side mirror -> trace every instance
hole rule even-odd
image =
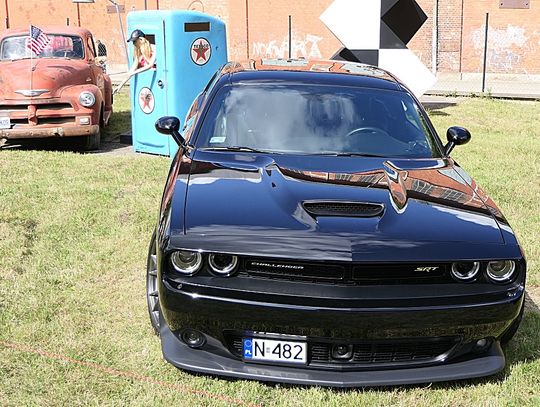
[[[171,135],[175,141],[179,145],[177,146],[185,147],[186,143],[184,139],[181,135],[179,131],[180,125],[180,121],[177,117],[171,116],[165,116],[158,119],[155,124],[155,128],[159,133],[167,135]]]
[[[471,135],[469,131],[462,127],[454,126],[447,129],[447,138],[448,142],[445,147],[445,152],[448,156],[456,145],[463,145],[469,142],[471,138]]]

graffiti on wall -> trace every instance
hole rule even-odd
[[[519,66],[524,51],[528,51],[530,46],[529,41],[524,28],[508,24],[506,28],[499,29],[489,28],[488,35],[488,51],[487,56],[488,68],[499,71],[515,71]],[[472,40],[474,48],[479,55],[483,53],[485,41],[485,25],[477,29],[472,31]]]
[[[319,36],[308,34],[302,36],[297,34],[293,34],[291,40],[291,58],[297,58],[301,57],[308,58],[323,58],[318,44],[323,38]],[[253,48],[254,56],[270,58],[289,58],[289,41],[287,36],[281,41],[273,40],[266,42],[253,42]]]

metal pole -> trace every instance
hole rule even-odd
[[[290,14],[289,16],[289,25],[288,29],[289,41],[289,54],[288,58],[291,59],[292,57],[292,18]]]
[[[81,25],[80,10],[79,2],[78,4],[77,2],[77,10],[78,24],[79,28]]]
[[[437,65],[438,43],[438,6],[439,0],[435,0],[433,7],[432,26],[432,72],[435,76],[437,72]]]
[[[128,71],[130,67],[129,55],[127,47],[127,43],[123,27],[122,20],[120,14],[118,3],[114,0],[108,0],[115,6],[116,10],[116,13],[118,17],[121,32],[125,51],[127,63]]]
[[[486,80],[487,58],[488,40],[489,18],[489,13],[486,13],[485,32],[485,40],[484,49],[483,64],[482,85],[482,92],[483,94],[485,90]]]
[[[251,58],[250,57],[249,52],[250,47],[249,49],[249,0],[246,0],[245,2],[246,18],[246,47],[247,59]]]
[[[144,0],[144,9],[147,10],[147,0]]]
[[[9,13],[8,0],[5,0],[6,20],[5,18],[6,25],[6,29],[8,29],[10,28],[9,23]]]

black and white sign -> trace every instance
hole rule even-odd
[[[415,0],[335,0],[330,6],[320,17],[323,22],[344,45],[331,59],[365,63],[377,66],[390,72],[399,78],[419,97],[435,83],[436,79],[426,66],[407,48],[407,44],[428,18]]]

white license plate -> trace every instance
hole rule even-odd
[[[303,364],[307,364],[307,344],[304,342],[293,342],[255,338],[243,338],[243,356],[244,360],[281,362]]]
[[[0,129],[10,129],[11,126],[10,119],[9,117],[0,117]]]

